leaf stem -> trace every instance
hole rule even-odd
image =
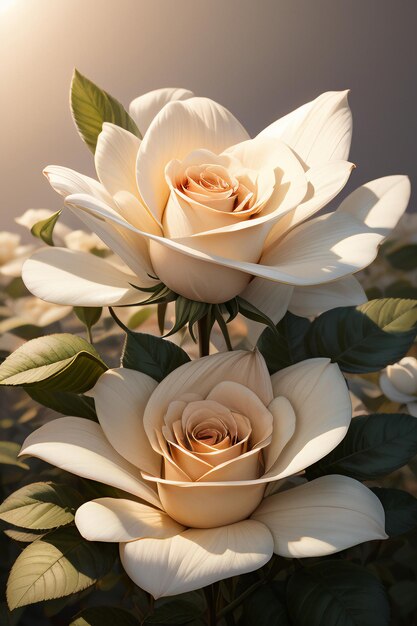
[[[206,315],[197,321],[198,329],[199,355],[201,357],[209,355],[210,349],[210,339],[211,327],[209,317],[209,315]]]
[[[207,606],[208,626],[217,626],[216,603],[216,598],[215,585],[213,584],[204,588],[204,592],[206,597]]]

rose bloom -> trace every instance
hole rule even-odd
[[[408,413],[417,418],[417,359],[413,357],[404,357],[397,363],[388,366],[380,375],[379,383],[382,391],[389,400],[402,404],[406,404]]]
[[[6,231],[0,231],[0,284],[6,284],[13,278],[20,277],[23,264],[33,250],[33,246],[21,244],[21,239],[20,235]]]
[[[149,296],[131,286],[149,287],[160,281],[185,298],[210,303],[221,303],[240,295],[278,321],[288,308],[299,315],[311,315],[336,306],[365,302],[365,293],[352,274],[369,264],[376,256],[378,244],[388,235],[406,208],[411,187],[405,176],[391,176],[372,181],[356,190],[330,215],[313,217],[343,188],[354,165],[347,161],[351,138],[351,115],[346,92],[327,92],[270,125],[253,139],[227,109],[208,98],[196,97],[185,89],[160,89],[134,99],[128,110],[143,134],[143,140],[112,124],[105,123],[96,145],[95,164],[99,182],[64,167],[50,166],[44,171],[52,187],[65,197],[65,202],[126,264],[125,272],[109,268],[105,261],[57,248],[40,251],[24,267],[24,281],[36,296],[56,303],[92,306],[133,304]]]
[[[197,589],[219,580],[255,570],[267,563],[273,553],[287,557],[313,557],[331,554],[367,540],[386,538],[383,507],[377,497],[364,485],[346,476],[328,475],[294,487],[291,478],[332,450],[344,437],[351,419],[351,403],[345,381],[337,365],[321,358],[304,361],[270,376],[259,352],[234,351],[205,357],[180,366],[159,383],[143,373],[123,368],[106,371],[90,393],[94,397],[99,423],[76,417],[64,417],[47,423],[27,438],[20,454],[33,455],[77,475],[113,486],[132,494],[131,498],[101,498],[83,504],[76,512],[75,522],[81,534],[90,541],[119,542],[122,565],[133,581],[156,598]]]

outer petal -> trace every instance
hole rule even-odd
[[[146,238],[131,230],[126,228],[121,228],[117,223],[98,220],[94,215],[87,211],[79,210],[84,208],[101,209],[108,211],[118,219],[121,224],[126,223],[110,206],[104,203],[96,197],[82,194],[75,194],[66,197],[66,205],[92,230],[102,239],[107,246],[123,260],[126,264],[141,279],[141,286],[149,286],[150,282],[155,282],[149,280],[149,275],[153,275],[153,269],[150,260],[148,242]],[[124,200],[126,196],[126,191],[122,196]]]
[[[179,367],[166,377],[158,386],[150,398],[145,411],[144,420],[144,427],[151,444],[156,451],[160,451],[160,447],[155,433],[155,429],[161,432],[166,411],[169,404],[175,400],[180,400],[183,395],[197,390],[204,399],[218,383],[225,380],[242,384],[255,393],[266,406],[273,400],[271,381],[264,359],[259,352],[234,351],[226,353],[220,353],[189,362]]]
[[[347,276],[336,281],[322,285],[306,287],[295,287],[290,301],[288,307],[291,312],[302,317],[312,317],[337,307],[357,305],[367,302],[367,297],[364,290],[358,280],[353,276]]]
[[[226,148],[249,138],[243,127],[229,111],[215,102],[207,98],[192,98],[185,101],[171,102],[162,108],[158,115],[154,118],[145,135],[138,154],[137,165],[137,177],[140,194],[156,218],[160,223],[169,193],[169,189],[164,174],[166,165],[173,159],[182,159],[194,150],[204,148],[219,154]]]
[[[407,404],[407,409],[410,415],[414,417],[417,417],[417,402],[411,402]]]
[[[349,214],[385,238],[397,224],[406,209],[410,197],[411,187],[408,177],[401,175],[385,177],[371,181],[360,187],[347,197],[338,208],[339,213]]]
[[[152,474],[160,475],[161,459],[151,447],[143,427],[143,415],[150,396],[157,386],[157,382],[150,377],[140,372],[124,368],[119,368],[106,371],[99,379],[93,389],[88,392],[94,399],[99,421],[107,438],[114,449],[133,465]]]
[[[174,536],[183,531],[184,527],[178,524],[162,511],[134,501],[125,499],[101,498],[83,504],[77,511],[75,517],[75,523],[81,535],[86,539],[90,541],[115,542],[126,542],[146,537],[151,537],[160,539]]]
[[[104,123],[101,132],[98,137],[95,155],[95,164],[97,173],[100,180],[104,186],[113,196],[121,190],[128,191],[137,197],[138,191],[136,179],[136,160],[141,141],[133,134],[111,123]]]
[[[271,534],[263,524],[248,519],[239,523],[219,528],[202,530],[190,529],[172,538],[160,540],[145,539],[121,545],[120,554],[123,566],[127,573],[137,585],[152,594],[155,598],[188,592],[208,585],[219,580],[256,570],[266,564],[272,555],[273,545]]]
[[[60,166],[50,165],[45,168],[43,172],[51,186],[56,192],[65,197],[71,194],[90,194],[95,196],[108,204],[112,205],[112,200],[110,195],[104,187],[97,181],[68,168]]]
[[[324,93],[314,100],[304,105],[273,123],[258,135],[277,138],[287,143],[303,160],[310,167],[323,164],[329,161],[341,159],[347,160],[350,148],[352,129],[352,116],[347,100],[347,91]]]
[[[28,289],[35,295],[44,300],[58,304],[77,306],[113,306],[138,303],[144,297],[140,292],[129,284],[135,281],[135,276],[125,273],[93,254],[73,251],[62,248],[46,248],[38,251],[23,265],[22,277]]]
[[[252,517],[266,525],[270,530],[274,538],[274,552],[282,556],[299,558],[323,556],[334,553],[366,541],[377,539],[386,539],[384,510],[378,498],[366,487],[359,482],[345,476],[329,475],[266,498]]]
[[[106,438],[100,426],[96,423],[86,419],[75,417],[63,417],[45,424],[27,437],[23,444],[20,454],[34,456],[58,467],[82,477],[101,482],[118,488],[128,492],[160,508],[160,503],[155,491],[142,479],[139,470],[129,463],[114,450]]]
[[[304,221],[316,213],[330,202],[346,184],[354,165],[346,161],[332,161],[319,166],[314,167],[308,170],[305,175],[309,185],[307,194],[302,203],[282,217],[273,227],[266,241],[266,248],[277,244],[278,240],[287,232],[298,224]]]
[[[278,479],[301,471],[330,452],[344,437],[350,424],[352,412],[349,392],[344,378],[336,364],[330,364],[329,359],[319,358],[304,361],[279,371],[271,377],[275,397],[283,396],[289,400],[296,415],[296,427],[293,435],[266,476],[274,476]]]
[[[182,88],[161,88],[144,94],[138,97],[131,102],[129,106],[129,113],[136,123],[142,135],[144,135],[153,119],[165,105],[171,102],[179,100],[186,100],[194,96],[193,92]]]

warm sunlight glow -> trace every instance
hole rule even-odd
[[[14,0],[0,0],[0,13],[2,13],[4,12],[12,6],[14,2]]]

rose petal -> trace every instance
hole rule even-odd
[[[110,123],[105,122],[102,127],[102,130],[98,137],[95,155],[95,165],[98,177],[106,189],[113,196],[118,192],[122,190],[127,191],[138,197],[138,189],[136,179],[136,158],[141,143],[140,139],[128,131],[120,127]]]
[[[302,106],[268,126],[257,136],[264,137],[271,137],[280,139],[289,145],[309,166],[320,165],[332,160],[347,159],[350,147],[352,131],[352,116],[347,100],[347,91],[324,93],[314,100]]]
[[[266,525],[270,530],[274,538],[274,552],[282,556],[300,558],[325,556],[364,542],[376,539],[386,539],[384,510],[379,499],[366,487],[357,481],[344,476],[331,475],[324,476],[305,484],[265,498],[252,517]]]
[[[64,417],[46,423],[27,437],[23,444],[20,454],[34,456],[60,468],[82,477],[104,483],[131,493],[159,508],[160,504],[158,497],[150,485],[143,480],[138,469],[127,461],[115,451],[106,438],[99,424],[89,420],[77,417]]]
[[[188,592],[208,585],[225,578],[246,573],[262,567],[272,556],[273,543],[270,533],[264,525],[249,519],[237,524],[220,528],[203,530],[190,529],[172,538],[160,540],[146,539],[121,545],[120,552],[122,564],[128,574],[136,584],[150,593],[156,598]]]
[[[301,471],[330,452],[344,437],[350,424],[352,413],[350,395],[344,378],[337,365],[324,358],[316,358],[301,362],[275,373],[271,378],[275,397],[283,396],[289,400],[296,415],[296,425],[294,434],[287,444],[275,463],[265,476],[279,479]]]
[[[162,539],[176,535],[182,532],[185,528],[173,520],[164,512],[134,501],[118,498],[101,498],[86,503],[76,510],[75,523],[81,535],[89,541],[114,542],[126,542],[146,537],[150,537]]]
[[[29,259],[25,263],[22,270],[22,277],[27,287],[33,294],[42,299],[52,303],[76,306],[113,306],[136,303],[145,298],[138,290],[132,287],[130,283],[135,282],[135,276],[123,272],[100,258],[89,253],[77,252],[62,248],[46,248],[38,251]]]
[[[140,96],[133,100],[129,106],[129,113],[136,123],[143,136],[145,134],[150,124],[154,118],[164,106],[170,102],[180,100],[184,100],[194,97],[193,92],[180,88],[162,88],[151,91]]]
[[[88,394],[94,398],[98,419],[108,440],[115,450],[136,467],[156,475],[160,475],[161,457],[151,448],[143,427],[143,415],[150,396],[157,386],[157,382],[143,373],[125,368],[119,368],[106,371],[98,380],[95,386]]]
[[[291,299],[288,305],[288,310],[299,316],[306,317],[312,317],[337,307],[346,306],[359,305],[367,302],[367,297],[365,292],[358,280],[353,276],[347,276],[336,281],[321,285],[305,287],[295,287],[293,291]]]

